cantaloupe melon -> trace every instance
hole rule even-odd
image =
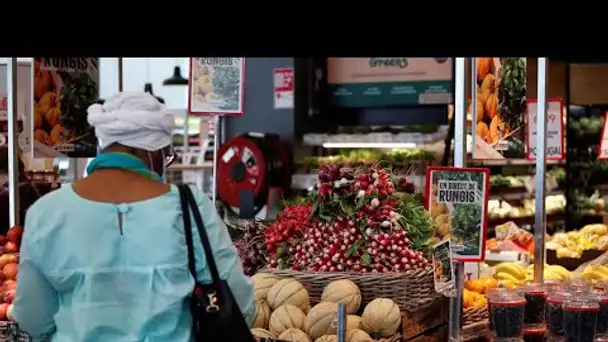
[[[315,340],[314,342],[337,342],[337,335],[324,335]]]
[[[276,339],[277,337],[269,331],[265,329],[259,328],[252,328],[251,331],[252,335],[257,338],[265,338]]]
[[[347,331],[346,341],[349,342],[371,342],[373,341],[372,337],[364,331],[359,329],[355,329]]]
[[[305,323],[306,317],[302,310],[297,307],[293,305],[288,304],[284,304],[276,309],[270,316],[269,326],[269,330],[274,334],[278,336],[279,335],[290,328],[303,329]]]
[[[255,311],[253,323],[251,328],[261,328],[265,329],[268,328],[269,318],[270,320],[271,312],[270,308],[265,300],[256,300],[255,303]]]
[[[374,337],[389,337],[395,334],[401,324],[401,318],[400,311],[395,302],[387,298],[377,298],[367,304],[362,315],[362,320],[361,325],[363,329]]]
[[[322,302],[327,302],[342,303],[346,305],[347,313],[351,314],[358,311],[361,303],[361,294],[359,289],[355,283],[346,279],[334,281],[326,286],[322,294],[321,299]]]
[[[305,326],[305,330],[308,334],[314,340],[324,335],[332,335],[336,334],[337,320],[337,304],[329,302],[322,302],[312,307],[307,316]]]
[[[286,304],[290,304],[299,308],[303,311],[306,311],[310,305],[309,295],[306,289],[299,282],[294,279],[288,279],[283,279],[274,284],[268,292],[267,299],[270,308],[274,310],[280,306]]]
[[[288,341],[293,342],[312,342],[310,338],[307,334],[300,330],[295,328],[290,328],[282,333],[278,338],[280,340]]]
[[[272,286],[282,279],[275,275],[274,274],[261,272],[254,275],[251,278],[253,285],[254,291],[254,295],[256,300],[262,300],[260,299],[266,300],[268,292]]]
[[[347,330],[360,329],[361,329],[361,320],[362,320],[360,316],[354,315],[353,316],[352,314],[347,316]]]

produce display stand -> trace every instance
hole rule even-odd
[[[534,190],[536,199],[534,221],[535,225],[534,234],[534,282],[544,284],[545,242],[546,233],[545,196],[546,143],[547,99],[546,93],[547,73],[547,58],[538,58],[537,69],[538,74],[537,89],[538,102],[537,139],[536,144],[538,153],[535,160],[536,173]],[[487,325],[484,321],[488,318],[487,308],[483,307],[465,311],[465,315],[469,315],[469,319],[462,320],[470,324],[462,328],[460,314],[463,303],[461,296],[451,299],[451,312],[449,324],[450,328],[450,341],[460,341],[476,339],[489,333],[486,329]],[[466,146],[463,141],[458,141],[456,137],[466,136],[465,115],[466,111],[464,91],[466,80],[465,71],[465,60],[457,58],[456,71],[456,96],[455,119],[456,127],[455,131],[454,166],[464,166],[464,156],[466,156]],[[462,294],[464,290],[464,273],[462,265],[456,265],[456,279],[457,293]],[[475,58],[472,64],[472,86],[475,87],[477,74]]]

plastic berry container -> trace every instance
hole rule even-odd
[[[597,290],[598,303],[600,308],[597,317],[596,332],[598,339],[608,340],[608,288],[603,286],[603,290]]]
[[[555,289],[557,290],[548,293],[547,302],[545,313],[545,320],[547,328],[548,333],[553,337],[564,336],[563,316],[564,316],[563,310],[564,302],[568,299],[570,295],[562,290]]]
[[[564,302],[563,311],[564,340],[567,342],[595,342],[597,319],[600,308],[597,296],[590,293],[586,293],[579,291],[570,294],[572,295]]]
[[[495,336],[495,341],[503,341],[515,339],[521,339],[523,336],[524,313],[526,304],[525,298],[520,294],[513,291],[497,291],[490,294],[488,302],[491,308],[490,318]]]
[[[488,304],[487,305],[489,321],[489,330],[493,332],[493,323],[491,318],[492,316],[492,306],[491,299],[495,296],[499,296],[503,294],[505,294],[509,292],[509,290],[505,288],[498,287],[496,288],[488,289],[486,292],[486,296]]]
[[[567,286],[571,291],[589,291],[594,288],[593,287],[592,283],[585,279],[579,278],[575,278],[568,281]]]
[[[528,285],[521,288],[521,292],[523,295],[526,301],[524,320],[524,324],[540,324],[544,323],[545,316],[545,312],[547,301],[547,293],[546,289],[543,285],[534,283],[529,285]]]
[[[523,333],[523,342],[543,342],[547,341],[547,329],[545,325],[541,324],[533,324],[525,326]]]
[[[545,280],[543,284],[548,293],[556,289],[565,287],[564,286],[564,281],[560,280],[552,279],[547,279],[549,280]]]

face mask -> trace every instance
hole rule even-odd
[[[158,174],[158,173],[155,168],[153,159],[151,155],[151,152],[148,152],[149,161],[150,163],[150,167],[151,171],[152,171]],[[162,163],[162,167],[161,174],[159,174],[160,177],[163,182],[165,181],[166,171],[166,166],[164,162]],[[161,150],[162,157],[163,162],[165,160],[165,155],[163,150]]]

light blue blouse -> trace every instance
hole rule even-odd
[[[118,205],[87,200],[75,193],[69,185],[40,198],[28,211],[20,258],[17,293],[14,305],[14,316],[17,323],[37,341],[50,334],[53,342],[191,342],[191,317],[187,300],[193,289],[194,281],[187,268],[187,251],[178,190],[176,186],[171,186],[171,191],[159,197],[132,203]],[[254,299],[251,281],[243,273],[241,262],[226,229],[210,199],[198,189],[192,189],[203,217],[221,277],[227,280],[242,312],[250,323],[254,312]],[[199,282],[209,283],[210,279],[204,255],[196,227],[193,232]],[[118,220],[118,213],[122,213],[122,234]]]

